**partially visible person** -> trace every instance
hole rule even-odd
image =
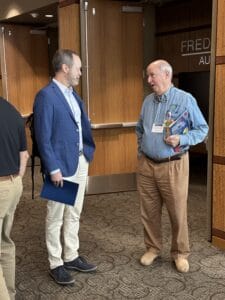
[[[82,272],[91,272],[96,270],[96,266],[87,262],[85,258],[79,255],[79,239],[78,234],[80,217],[82,210],[89,163],[93,157],[95,146],[92,136],[90,123],[84,109],[83,102],[73,88],[78,85],[81,74],[81,61],[79,56],[75,52],[65,49],[60,49],[55,54],[53,58],[53,67],[55,74],[53,80],[36,95],[34,106],[34,124],[36,140],[43,166],[45,174],[50,176],[52,182],[59,188],[63,186],[63,180],[74,182],[79,184],[79,186],[74,206],[69,205],[49,200],[47,204],[46,231],[46,242],[50,267],[50,274],[57,283],[63,285],[73,284],[75,280],[67,270],[74,270]],[[61,242],[61,230],[62,228],[63,244]]]
[[[0,299],[9,300],[15,299],[16,290],[15,287],[15,246],[10,236],[14,218],[14,214],[22,193],[23,188],[22,181],[25,172],[28,156],[24,122],[18,111],[7,101],[0,96],[0,178],[0,229],[1,233],[0,242]]]
[[[181,272],[189,272],[189,266],[188,257],[190,252],[188,232],[187,213],[188,183],[189,185],[189,161],[188,150],[190,146],[195,145],[201,142],[206,138],[208,131],[208,126],[194,98],[191,94],[177,88],[172,85],[172,67],[166,60],[156,60],[148,65],[147,70],[148,83],[154,92],[145,98],[136,130],[138,141],[138,161],[137,180],[141,206],[141,217],[144,228],[144,239],[147,251],[140,259],[142,265],[151,265],[154,260],[159,256],[162,249],[161,219],[163,202],[165,204],[169,214],[172,230],[171,256],[175,263],[177,270]],[[177,132],[170,134],[171,128],[176,128]]]

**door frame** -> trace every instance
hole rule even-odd
[[[216,44],[217,22],[217,0],[213,0],[212,14],[212,18],[211,41],[211,54],[210,75],[210,79],[209,102],[209,132],[207,144],[208,155],[208,159],[207,182],[207,235],[208,241],[212,242],[212,208],[213,210],[212,199],[213,167],[213,138],[214,116],[214,109],[215,87],[215,82],[216,60]]]

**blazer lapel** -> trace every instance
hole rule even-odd
[[[74,121],[76,123],[74,116],[68,103],[65,97],[61,91],[58,87],[53,81],[52,84],[53,91],[56,95],[59,100],[64,106],[70,115],[71,117]]]

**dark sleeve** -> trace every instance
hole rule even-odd
[[[20,146],[19,150],[20,152],[22,151],[26,151],[27,149],[27,143],[25,127],[25,123],[22,117],[21,116],[21,115],[18,116],[19,130],[19,142]]]

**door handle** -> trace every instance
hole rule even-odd
[[[119,123],[97,123],[91,124],[91,128],[94,129],[109,129],[120,128],[124,128],[135,127],[137,123],[138,122],[121,122]]]
[[[124,128],[135,127],[136,127],[137,123],[138,122],[123,122],[122,124]]]
[[[91,128],[94,129],[106,129],[117,128],[121,128],[123,127],[122,123],[99,123],[97,124],[91,124]]]

